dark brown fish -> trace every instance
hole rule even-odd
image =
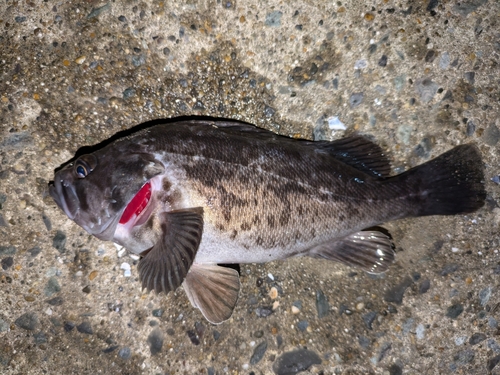
[[[406,217],[472,213],[484,204],[483,168],[480,153],[474,145],[461,145],[426,163],[397,176],[390,176],[389,162],[378,146],[358,135],[331,142],[314,142],[287,138],[253,126],[230,121],[185,121],[152,127],[114,142],[94,153],[82,156],[56,173],[49,192],[69,218],[100,239],[113,241],[142,256],[138,268],[143,288],[168,293],[182,284],[190,300],[210,322],[219,323],[229,318],[236,303],[240,286],[237,271],[216,264],[264,262],[296,256],[308,256],[338,261],[375,273],[384,272],[394,260],[392,241],[380,231],[366,229],[385,222]]]

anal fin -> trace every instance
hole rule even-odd
[[[312,249],[308,255],[312,257],[332,260],[340,262],[350,266],[360,268],[369,273],[380,273],[385,272],[394,261],[395,255],[392,240],[386,235],[379,231],[369,230],[371,231],[361,231],[353,233],[343,238],[333,242],[320,245]]]
[[[192,305],[200,310],[206,319],[213,324],[219,324],[229,319],[232,314],[238,298],[240,287],[239,275],[237,271],[233,269],[212,264],[193,264],[184,281],[183,286],[186,293]]]

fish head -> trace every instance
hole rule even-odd
[[[68,217],[83,228],[89,233],[103,240],[112,240],[118,224],[128,221],[133,217],[138,216],[148,203],[151,193],[150,179],[164,172],[164,166],[152,154],[145,152],[135,152],[125,147],[115,147],[111,145],[99,151],[81,156],[55,173],[54,181],[48,186],[50,194],[60,208],[65,212]]]

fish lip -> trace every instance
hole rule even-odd
[[[76,216],[76,212],[72,212],[69,207],[65,198],[65,194],[63,190],[63,187],[67,188],[72,185],[63,186],[63,180],[61,179],[57,179],[57,175],[56,178],[49,186],[49,193],[56,203],[64,212],[71,220],[74,220]],[[71,190],[72,195],[76,197],[76,195],[73,188]]]

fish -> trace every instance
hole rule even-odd
[[[143,290],[168,293],[182,286],[190,301],[210,323],[219,324],[231,318],[241,288],[238,271],[227,264],[261,263],[302,256],[335,261],[373,273],[386,272],[396,257],[391,237],[377,226],[386,222],[403,218],[433,215],[457,215],[471,213],[482,207],[486,197],[481,153],[474,144],[459,145],[432,160],[392,177],[389,158],[378,145],[363,135],[355,134],[331,142],[289,138],[252,125],[230,120],[206,120],[192,119],[155,125],[118,139],[95,151],[81,156],[57,169],[49,187],[49,194],[69,218],[98,239],[115,242],[140,257],[137,269]]]

